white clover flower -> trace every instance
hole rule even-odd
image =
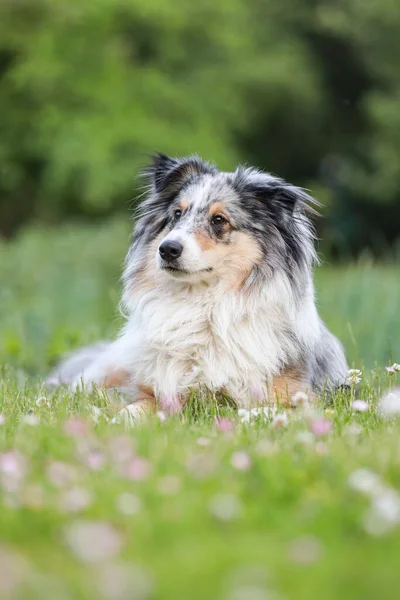
[[[95,521],[84,520],[72,522],[65,528],[64,533],[67,544],[75,556],[84,563],[91,564],[108,561],[118,555],[122,548],[123,544],[121,536],[115,528],[109,523],[102,521]]]
[[[51,404],[50,403],[45,396],[41,396],[39,397],[38,397],[35,403],[37,407],[42,408],[50,408]]]
[[[309,403],[309,399],[307,394],[303,392],[299,391],[292,396],[291,401],[291,405],[294,407],[305,406]]]
[[[286,413],[279,413],[273,417],[272,424],[272,426],[276,429],[287,427],[287,426],[289,422],[288,417]]]
[[[352,402],[351,407],[353,411],[361,412],[365,412],[369,410],[369,407],[368,402],[361,400],[356,400]]]
[[[238,519],[242,514],[243,510],[241,502],[234,494],[225,493],[221,493],[216,495],[211,499],[209,507],[211,514],[218,520],[227,522]]]
[[[349,369],[347,373],[346,380],[345,380],[347,385],[350,385],[357,384],[361,381],[362,377],[362,371],[357,369]]]
[[[398,386],[392,390],[387,392],[382,396],[378,402],[377,409],[378,414],[383,418],[388,420],[400,416],[400,388]]]
[[[350,488],[369,497],[373,497],[379,495],[385,487],[382,482],[380,476],[369,469],[365,468],[359,468],[351,473],[348,479],[348,484]]]
[[[391,364],[393,365],[387,366],[385,367],[387,372],[390,374],[395,374],[396,372],[400,372],[400,364],[396,363]]]
[[[27,415],[23,415],[20,422],[25,425],[34,426],[35,426],[39,425],[40,421],[39,417],[37,415],[31,414],[25,414]]]

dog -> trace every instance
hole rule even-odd
[[[73,388],[94,386],[128,390],[136,412],[162,410],[171,413],[181,410],[191,393],[205,389],[228,398],[239,408],[278,402],[287,403],[299,391],[313,398],[326,389],[330,390],[344,383],[348,369],[343,348],[318,315],[314,297],[313,268],[318,261],[315,246],[315,233],[310,218],[316,213],[317,202],[304,191],[266,172],[240,166],[233,172],[223,172],[196,156],[180,159],[157,154],[144,172],[147,182],[145,198],[139,206],[131,245],[126,258],[123,279],[122,308],[127,320],[115,341],[86,348],[64,361],[50,377],[59,381],[69,380]]]

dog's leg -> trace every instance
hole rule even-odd
[[[305,394],[310,402],[316,401],[316,397],[309,382],[306,370],[299,368],[287,368],[282,371],[279,376],[274,377],[269,387],[269,396],[270,400],[288,407],[292,407],[296,405],[294,399],[299,392]]]

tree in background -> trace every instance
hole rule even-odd
[[[179,155],[195,152],[231,170],[238,161],[251,162],[314,190],[327,207],[322,234],[333,251],[357,252],[369,245],[377,248],[393,242],[399,235],[400,209],[400,113],[398,106],[400,79],[400,15],[394,0],[381,0],[380,4],[358,0],[232,0],[190,2],[151,0],[5,0],[0,5],[0,231],[8,236],[29,219],[53,222],[73,216],[102,216],[127,207],[128,200],[140,193],[133,178],[145,160],[144,154],[158,150]]]

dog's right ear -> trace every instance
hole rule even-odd
[[[161,153],[152,157],[152,164],[147,167],[144,174],[151,179],[155,192],[159,194],[174,195],[190,180],[203,174],[212,174],[216,172],[216,168],[202,160],[198,157],[194,155],[184,159],[171,158]]]

